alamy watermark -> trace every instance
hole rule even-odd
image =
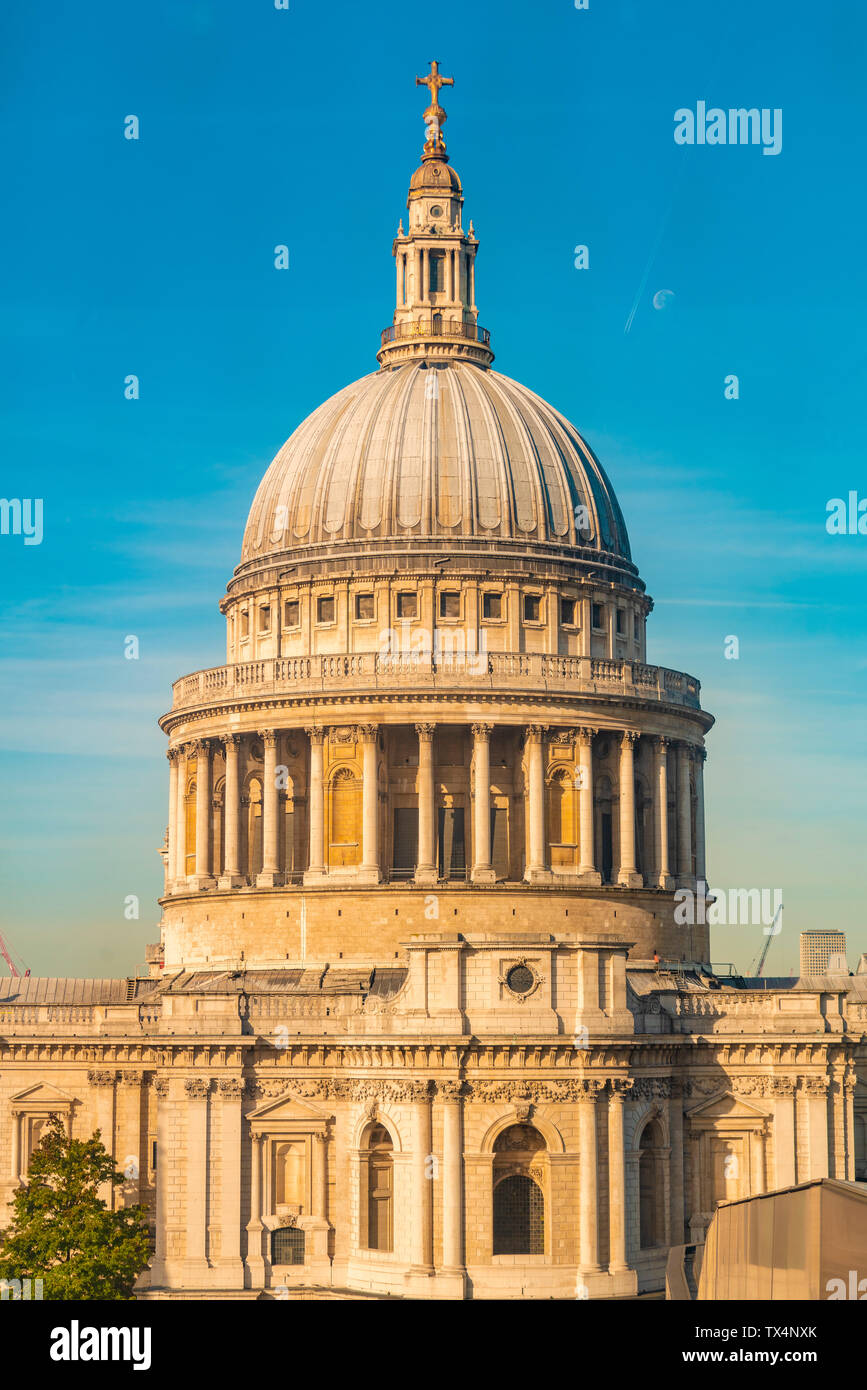
[[[41,545],[43,538],[43,498],[34,499],[0,498],[0,535],[24,536],[24,545]]]
[[[689,108],[680,108],[674,112],[674,141],[681,145],[762,145],[762,155],[778,155],[782,148],[782,108],[732,108],[727,110],[708,106],[704,100],[698,100],[695,111]]]
[[[727,890],[711,888],[700,880],[696,889],[677,889],[674,894],[675,903],[674,922],[679,925],[763,925],[766,935],[778,935],[782,928],[782,890],[778,888],[731,888]]]

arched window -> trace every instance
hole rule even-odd
[[[374,1125],[368,1136],[366,1158],[366,1191],[362,1194],[367,1210],[367,1248],[390,1253],[393,1249],[393,1167],[392,1142],[387,1130],[381,1125]]]
[[[185,814],[185,874],[189,876],[194,874],[196,869],[196,855],[197,797],[197,785],[194,775],[188,781],[184,810]]]
[[[331,781],[331,827],[329,864],[333,867],[351,866],[360,863],[361,782],[349,768],[340,768]]]
[[[663,1206],[664,1196],[662,1145],[662,1133],[658,1120],[652,1120],[645,1127],[641,1135],[639,1146],[639,1199],[640,1221],[640,1249],[650,1248],[663,1244],[665,1227]]]
[[[217,878],[224,872],[224,799],[225,788],[223,780],[215,787],[213,799],[212,840],[212,855],[213,873]]]
[[[552,867],[574,867],[575,863],[577,839],[576,792],[573,778],[567,769],[560,769],[553,776],[549,784],[548,797],[549,842]]]
[[[260,871],[261,873],[263,860],[262,825],[262,782],[255,777],[248,782],[247,835],[248,859],[248,874],[253,881]]]
[[[596,867],[601,874],[603,883],[611,883],[613,878],[614,854],[612,804],[613,793],[611,780],[606,773],[596,779],[595,797],[596,807]]]
[[[518,1124],[511,1126],[497,1137],[494,1147],[493,1182],[493,1255],[543,1255],[545,1251],[545,1201],[542,1183],[542,1162],[547,1148],[542,1135],[531,1125]]]

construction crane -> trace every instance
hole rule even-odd
[[[21,978],[21,972],[16,966],[13,960],[7,943],[0,933],[0,954],[6,962],[9,967],[12,978]],[[30,968],[25,968],[24,975],[25,978],[30,975]]]
[[[777,910],[770,926],[766,933],[766,937],[764,945],[759,955],[757,967],[755,959],[750,969],[750,976],[756,978],[761,978],[768,951],[773,938],[777,933],[773,930],[783,909],[783,904],[781,903]]]

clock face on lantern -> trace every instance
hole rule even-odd
[[[440,217],[443,213],[443,209],[438,205],[436,205],[430,208],[430,215],[433,217]]]

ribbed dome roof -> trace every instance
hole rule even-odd
[[[546,402],[510,378],[458,360],[432,365],[416,362],[365,376],[332,396],[301,424],[277,454],[256,492],[243,539],[242,565],[272,556],[342,542],[476,538],[491,542],[522,542],[605,552],[630,562],[629,543],[621,510],[604,470],[573,426]]]

